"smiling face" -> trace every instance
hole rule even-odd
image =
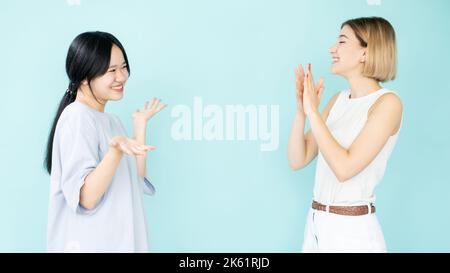
[[[361,75],[364,65],[366,54],[366,47],[363,47],[352,29],[346,24],[341,30],[340,34],[336,43],[331,47],[329,51],[332,58],[332,62],[331,71],[333,74],[340,75],[346,78],[355,75]]]
[[[92,80],[90,84],[92,91],[97,99],[99,101],[103,104],[110,100],[116,101],[123,98],[124,88],[125,84],[128,79],[129,75],[127,68],[127,64],[120,48],[113,44],[111,51],[110,65],[106,73]],[[94,99],[90,93],[91,92],[84,92],[85,95]],[[83,85],[87,86],[87,81],[83,81]]]

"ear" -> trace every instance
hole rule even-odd
[[[88,81],[86,80],[84,80],[80,83],[83,85],[87,86],[88,85]]]
[[[366,50],[364,50],[362,56],[360,60],[361,63],[365,63],[366,59]]]

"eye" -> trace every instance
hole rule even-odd
[[[108,72],[115,72],[117,70],[115,69],[111,69],[113,70],[109,70]]]
[[[346,42],[344,41],[339,41],[340,44],[344,44]]]

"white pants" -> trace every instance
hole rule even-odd
[[[352,216],[340,215],[323,211],[316,210],[311,208],[308,214],[305,229],[302,252],[386,252],[386,247],[381,228],[375,213],[368,214],[360,216]]]

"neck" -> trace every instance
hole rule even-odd
[[[382,88],[381,87],[378,81],[374,79],[360,76],[355,76],[353,77],[348,77],[347,80],[349,82],[350,88],[351,98],[356,98],[360,97],[365,96],[378,90]]]
[[[100,100],[99,98],[98,102],[92,95],[89,90],[86,93],[86,90],[81,90],[79,89],[77,93],[76,100],[87,105],[88,106],[100,112],[104,112],[106,101]],[[85,95],[88,92],[89,95]]]

